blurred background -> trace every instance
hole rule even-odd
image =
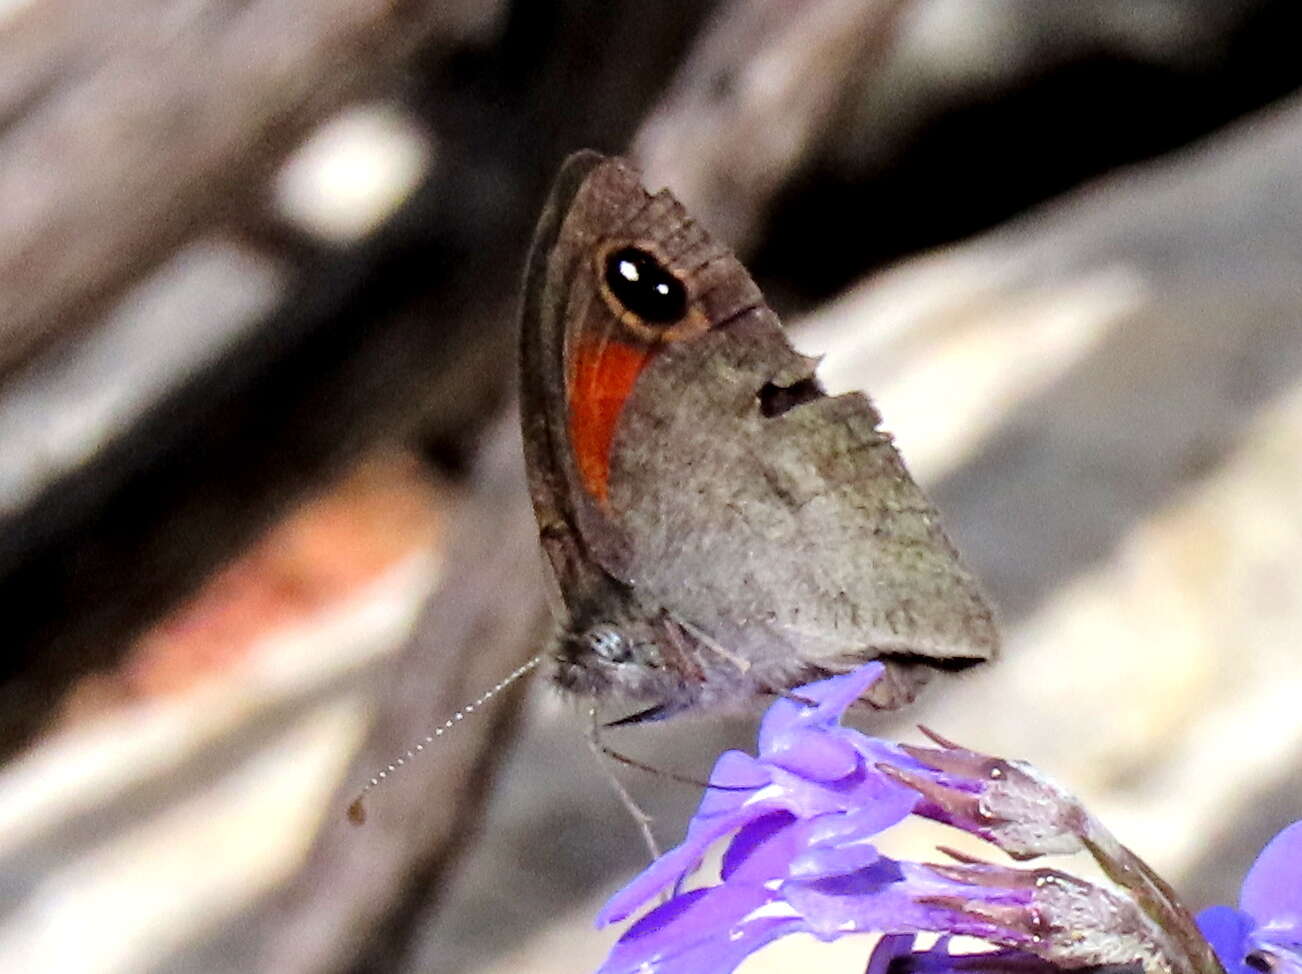
[[[1302,108],[1297,5],[1291,0],[661,0],[410,0],[389,5],[343,0],[11,0],[0,7],[0,597],[6,623],[0,685],[0,970],[80,972],[568,972],[594,969],[619,931],[592,931],[594,908],[646,861],[637,833],[583,741],[584,712],[537,679],[515,686],[369,798],[366,827],[347,826],[343,810],[372,773],[538,650],[549,629],[514,427],[515,314],[524,253],[547,186],[566,153],[585,146],[626,154],[740,252],[833,391],[865,387],[1001,613],[1008,646],[998,666],[937,685],[908,714],[862,727],[915,740],[915,721],[986,752],[1029,759],[1070,788],[1197,906],[1234,900],[1242,873],[1269,836],[1302,814],[1302,653]],[[681,774],[705,776],[719,748],[749,745],[752,721],[691,720],[612,733],[620,751]],[[866,944],[779,943],[745,970],[862,970]],[[699,798],[695,788],[619,769],[670,845]],[[897,853],[926,857],[940,835],[897,835]]]

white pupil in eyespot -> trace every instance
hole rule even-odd
[[[637,266],[630,260],[620,260],[618,267],[618,273],[622,278],[630,283],[637,283],[641,279]],[[670,292],[670,286],[667,282],[661,281],[652,285],[652,289],[661,296],[668,296]]]

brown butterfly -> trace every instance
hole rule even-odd
[[[650,196],[628,163],[582,151],[565,162],[536,231],[523,301],[521,360],[522,417],[528,474],[543,547],[559,591],[556,679],[562,687],[598,697],[613,695],[646,707],[619,723],[656,719],[685,710],[736,705],[880,658],[888,671],[865,698],[872,707],[891,708],[909,701],[934,671],[963,669],[994,658],[998,641],[990,610],[939,524],[936,510],[912,480],[871,402],[861,394],[828,397],[815,376],[816,361],[795,352],[751,277],[728,249],[711,240],[667,190]]]

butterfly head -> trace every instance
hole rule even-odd
[[[668,663],[654,625],[644,618],[622,613],[618,617],[608,614],[571,625],[561,634],[556,651],[555,682],[564,689],[584,695],[601,697],[611,693],[629,700],[664,699],[679,682],[677,675]]]

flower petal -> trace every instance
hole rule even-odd
[[[599,927],[625,918],[662,890],[672,887],[695,869],[709,846],[727,834],[780,811],[802,821],[855,810],[844,826],[850,833],[844,841],[848,844],[855,833],[868,837],[908,816],[917,795],[874,772],[843,788],[830,788],[779,768],[769,769],[743,753],[732,751],[721,756],[710,779],[715,784],[734,782],[752,783],[768,778],[771,782],[761,789],[732,791],[715,788],[708,789],[681,845],[665,853],[610,899],[596,917]],[[784,878],[787,873],[775,857],[780,853],[773,846],[754,868],[772,878]],[[805,846],[783,845],[787,857],[795,857]],[[840,871],[844,872],[865,864],[856,860]],[[737,863],[746,858],[738,850]],[[821,872],[826,866],[811,867]]]
[[[767,756],[774,738],[796,727],[819,727],[828,728],[838,723],[845,710],[861,696],[884,672],[884,665],[875,661],[845,674],[802,686],[793,691],[793,695],[817,703],[816,707],[810,707],[789,698],[778,699],[767,711],[760,727],[758,742],[761,757]]]
[[[696,868],[707,849],[718,839],[773,810],[772,803],[755,804],[756,785],[768,784],[769,772],[753,758],[739,751],[729,751],[720,756],[711,774],[710,783],[724,787],[708,788],[690,824],[684,842],[665,853],[610,898],[596,916],[596,925],[601,927],[625,918],[663,890],[675,885]]]
[[[721,865],[720,878],[725,882],[741,882],[761,884],[773,879],[785,879],[791,857],[797,852],[802,830],[792,827],[800,823],[790,812],[777,811],[755,820],[742,828],[725,851]]]
[[[1292,943],[1302,942],[1302,820],[1285,828],[1266,846],[1249,871],[1241,889],[1240,908],[1252,917],[1259,927],[1292,934]]]
[[[892,963],[913,953],[915,935],[910,933],[884,934],[878,941],[870,955],[865,974],[889,974]]]
[[[911,812],[911,805],[897,801],[871,801],[862,807],[843,814],[820,816],[807,824],[803,851],[792,857],[788,873],[791,879],[809,880],[851,873],[873,865],[881,856],[870,840],[887,828],[903,820]]]
[[[865,840],[833,847],[810,849],[792,857],[787,867],[789,878],[807,881],[852,873],[870,867],[882,857],[874,845]]]
[[[621,937],[597,974],[699,974],[702,970],[724,974],[735,969],[748,955],[774,940],[805,928],[802,920],[782,904],[773,904],[771,894],[762,888],[744,883],[692,891],[667,902],[642,918]]]
[[[946,929],[945,921],[956,914],[949,910],[932,908],[915,900],[899,864],[883,856],[872,865],[850,874],[823,878],[809,882],[794,881],[783,884],[782,893],[787,900],[806,920],[815,935],[829,940],[851,932],[876,932],[899,933]]]
[[[1205,938],[1212,947],[1228,974],[1248,974],[1243,962],[1248,950],[1248,937],[1254,926],[1252,916],[1228,906],[1214,906],[1200,912],[1196,918],[1197,925]]]
[[[1274,937],[1260,929],[1248,937],[1250,950],[1245,956],[1242,968],[1243,974],[1259,974],[1263,970],[1269,970],[1273,974],[1302,974],[1302,946]]]
[[[860,767],[862,759],[856,749],[848,742],[817,728],[793,727],[772,736],[761,752],[763,760],[815,781],[836,781],[851,774]]]

